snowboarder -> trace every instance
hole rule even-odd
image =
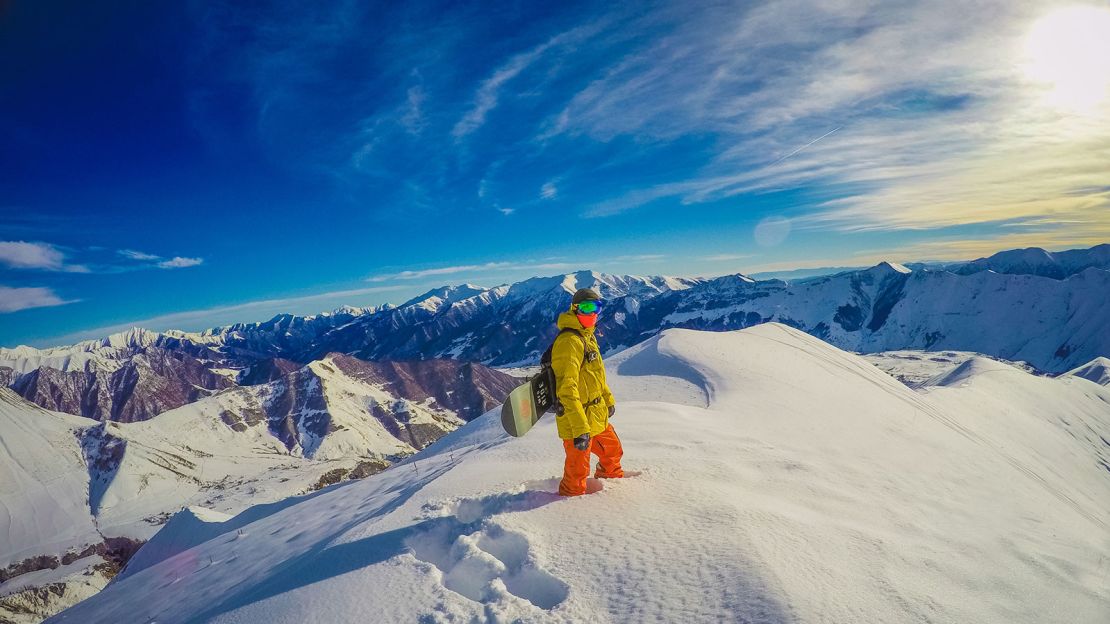
[[[623,451],[620,441],[609,420],[615,413],[615,400],[607,385],[604,366],[594,333],[601,304],[601,296],[592,288],[584,288],[574,292],[570,309],[558,316],[557,325],[561,330],[552,347],[552,365],[556,378],[556,421],[558,433],[563,442],[566,456],[563,477],[558,491],[562,496],[584,495],[590,469],[591,453],[598,455],[599,461],[595,474],[596,478],[619,478],[625,476],[620,463]]]

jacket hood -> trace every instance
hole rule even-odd
[[[584,328],[573,311],[568,310],[560,314],[557,320],[557,326],[560,330],[565,329],[574,329],[580,332],[592,334],[596,328]]]

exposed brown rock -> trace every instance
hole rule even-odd
[[[251,365],[242,374],[239,379],[240,385],[254,385],[261,384],[276,380],[301,368],[302,364],[283,358],[270,358]]]
[[[150,419],[160,413],[192,402],[235,385],[229,378],[211,371],[208,366],[188,353],[155,347],[147,347],[137,352],[115,371],[63,371],[45,367],[18,376],[8,373],[10,387],[22,397],[47,409],[102,420],[133,422]]]
[[[440,407],[456,412],[460,418],[469,421],[503,402],[508,393],[520,383],[516,378],[479,364],[446,359],[438,359],[407,361],[366,361],[342,354],[330,354],[327,359],[345,374],[360,381],[383,385],[392,394],[418,403],[432,397]]]

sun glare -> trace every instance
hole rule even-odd
[[[1110,93],[1110,9],[1091,6],[1074,6],[1049,13],[1034,24],[1026,40],[1024,69],[1027,77],[1044,89],[1047,101],[1059,108],[1080,111],[1090,111],[1104,101]]]

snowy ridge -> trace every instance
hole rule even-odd
[[[129,556],[110,552],[156,535],[168,517],[184,506],[208,509],[208,517],[235,514],[259,502],[281,501],[328,484],[369,475],[425,446],[502,400],[517,380],[477,365],[452,362],[367,363],[337,353],[263,384],[233,389],[166,412],[154,419],[132,423],[102,422],[43,410],[6,389],[0,389],[0,561],[0,620],[36,612],[51,613],[51,604],[66,606],[95,592],[111,575],[99,569],[106,555],[118,564]],[[59,584],[45,594],[40,584]]]
[[[1103,357],[1099,357],[1084,365],[1065,373],[1068,376],[1083,378],[1103,386],[1110,386],[1110,359]]]
[[[1110,354],[1110,306],[1110,272],[1097,264],[1109,245],[1046,256],[1083,269],[1062,279],[1030,274],[1003,274],[990,269],[961,273],[924,267],[915,270],[887,261],[867,269],[793,281],[755,281],[740,273],[712,279],[609,275],[590,271],[534,278],[489,289],[468,284],[436,288],[403,305],[364,309],[347,308],[308,317],[281,314],[263,323],[239,324],[198,334],[134,331],[68,348],[0,351],[0,382],[41,407],[101,419],[124,421],[143,420],[233,386],[263,383],[335,352],[370,361],[444,358],[510,367],[533,365],[555,335],[554,316],[566,307],[575,288],[596,287],[607,301],[598,339],[606,354],[633,346],[669,327],[724,331],[770,322],[785,323],[847,350],[868,353],[904,350],[972,352],[1007,361],[1025,362],[1043,372],[1060,373]]]
[[[47,411],[27,403],[7,389],[0,389],[0,488],[0,533],[4,538],[0,550],[0,569],[46,549],[59,552],[101,541],[87,503],[89,477],[75,433],[90,422],[85,419]]]
[[[942,377],[970,359],[984,357],[974,352],[958,351],[949,351],[897,350],[893,351],[864,354],[860,354],[864,359],[912,388],[918,388],[936,378]],[[1037,374],[1036,369],[1024,362],[1003,361],[1006,365],[1014,367],[1031,374]]]
[[[156,332],[136,327],[123,332],[116,333],[101,339],[84,341],[68,346],[39,349],[27,346],[20,346],[13,348],[0,348],[0,367],[12,368],[19,373],[26,373],[41,367],[53,368],[64,372],[75,371],[93,372],[98,370],[108,372],[118,369],[121,364],[120,360],[136,350],[156,345],[168,339],[190,339],[200,335],[176,331]]]
[[[1050,252],[1044,249],[1035,247],[1003,251],[986,258],[982,258],[966,263],[947,265],[948,269],[961,274],[967,274],[989,270],[999,273],[1036,275],[1058,279],[1062,279],[1092,267],[1110,271],[1110,244],[1102,244],[1086,249],[1076,249],[1058,252]]]
[[[591,495],[567,500],[553,494],[563,460],[550,417],[525,438],[509,439],[501,432],[496,410],[477,419],[392,470],[254,515],[249,522],[206,523],[207,540],[132,574],[50,621],[266,622],[405,621],[765,621],[1102,622],[1110,606],[1103,559],[1110,520],[1110,471],[1102,438],[1110,439],[1110,390],[1080,379],[1034,377],[1016,369],[1003,375],[973,363],[962,384],[936,385],[917,393],[857,357],[786,326],[770,323],[732,333],[668,330],[610,360],[610,380],[619,405],[614,423],[624,440],[627,480],[591,481]]]
[[[1019,373],[1023,372],[1010,366],[992,359],[980,357],[972,357],[951,370],[941,374],[925,382],[922,386],[950,386],[959,385],[966,382],[971,378],[991,373]]]

